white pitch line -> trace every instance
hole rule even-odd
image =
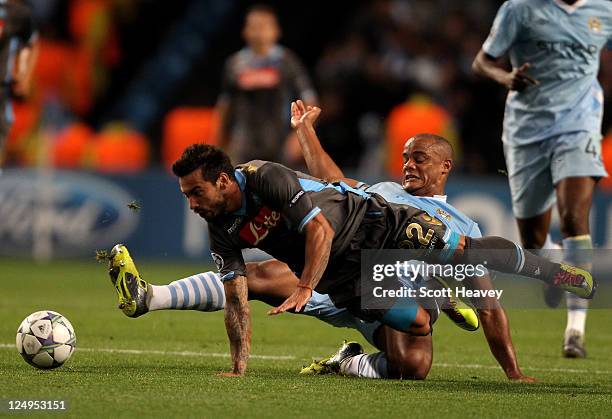
[[[602,370],[569,369],[561,368],[547,368],[529,367],[521,366],[521,369],[545,372],[560,372],[564,373],[591,374],[602,374],[607,375],[612,374],[612,371]],[[482,369],[500,369],[500,366],[494,365],[468,364],[461,364],[439,363],[433,363],[433,367],[452,368],[459,368]]]
[[[77,352],[102,352],[109,353],[132,354],[138,354],[136,355],[144,354],[172,356],[192,356],[218,358],[216,357],[227,358],[231,357],[229,353],[193,352],[195,351],[171,351],[149,350],[124,349],[104,348],[83,348],[77,346]],[[273,355],[255,355],[250,355],[250,358],[268,360],[295,360],[296,356],[287,356],[281,355],[277,356]],[[16,348],[14,344],[0,344],[0,349]]]
[[[82,352],[97,352],[127,354],[176,356],[222,358],[229,358],[231,354],[225,353],[185,351],[138,350],[134,349],[95,348],[87,348],[77,347],[77,351]],[[527,367],[522,366],[521,369],[545,372],[554,372],[584,374],[597,374],[612,375],[612,371],[602,370],[571,369],[559,368],[549,368]],[[450,368],[481,369],[501,369],[496,365],[468,364],[433,363],[433,367]],[[295,360],[302,359],[295,356],[283,355],[252,355],[249,357],[253,359],[272,360]],[[16,349],[14,344],[0,344],[0,349]]]

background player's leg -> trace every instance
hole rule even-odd
[[[552,214],[552,207],[551,207],[543,213],[529,218],[516,219],[522,246],[526,249],[536,249],[549,248],[545,246],[550,240],[549,232]],[[544,298],[547,305],[553,308],[558,306],[564,294],[564,291],[556,287],[544,283]]]
[[[556,187],[563,240],[564,258],[567,263],[590,270],[592,266],[592,252],[587,251],[592,249],[592,242],[589,230],[589,214],[596,181],[590,177],[573,177],[560,180]],[[564,341],[563,354],[568,357],[583,357],[587,355],[584,349],[584,338],[588,300],[578,298],[568,293],[566,299],[568,313]]]
[[[529,218],[516,218],[522,246],[526,249],[538,249],[542,248],[546,240],[550,226],[552,210],[552,207],[543,213]]]

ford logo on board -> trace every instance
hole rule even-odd
[[[71,256],[90,254],[96,249],[109,247],[115,243],[123,241],[132,234],[138,223],[138,214],[129,209],[127,204],[134,200],[130,194],[115,184],[103,178],[77,172],[55,171],[48,173],[25,169],[4,170],[0,178],[0,254],[5,255],[30,254],[38,241],[48,242],[52,255]]]

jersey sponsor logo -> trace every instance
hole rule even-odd
[[[246,224],[241,230],[239,235],[242,240],[254,246],[258,245],[262,240],[266,238],[272,228],[276,227],[281,217],[280,212],[274,211],[266,207],[262,207],[256,217]]]
[[[602,25],[600,19],[596,17],[591,17],[588,22],[588,26],[591,31],[595,33],[600,33],[602,28]]]
[[[265,67],[263,68],[253,68],[245,69],[239,72],[237,80],[239,87],[246,90],[265,89],[276,87],[280,81],[280,74],[279,70],[273,67]]]
[[[239,226],[241,223],[243,219],[242,217],[237,217],[232,224],[227,230],[228,234],[233,234]]]
[[[223,269],[224,265],[224,261],[221,255],[218,254],[214,252],[211,252],[211,256],[218,270],[220,271]]]
[[[305,191],[304,190],[300,190],[290,201],[290,207],[293,207],[297,202],[305,193]]]
[[[599,50],[597,46],[592,44],[584,45],[576,42],[560,41],[553,41],[538,40],[536,43],[537,48],[544,51],[548,53],[577,54],[583,54],[585,53],[593,57],[595,57]]]

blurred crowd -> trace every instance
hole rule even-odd
[[[303,62],[313,84],[319,106],[323,109],[317,130],[324,146],[341,166],[363,176],[397,176],[402,164],[397,151],[406,139],[419,132],[433,132],[447,137],[455,147],[457,171],[468,174],[503,173],[504,165],[500,138],[505,96],[503,88],[472,75],[471,63],[486,37],[501,0],[472,0],[464,3],[451,0],[376,0],[359,2],[314,3],[331,16],[303,25],[300,14],[282,2],[267,2],[276,8],[282,35],[279,43],[290,48]],[[160,46],[196,0],[175,2],[162,8],[152,0],[32,0],[41,37],[32,93],[26,101],[15,103],[16,120],[7,145],[8,164],[27,166],[50,164],[59,167],[115,172],[132,172],[170,163],[185,141],[218,141],[218,116],[214,110],[221,88],[223,61],[241,47],[241,31],[248,2],[235,1],[222,34],[210,34],[211,45],[169,100],[161,98],[163,113],[157,122],[146,127],[132,125],[129,113],[119,115],[110,111],[155,54],[160,54]],[[603,134],[612,129],[612,53],[603,53],[601,79],[606,98]],[[286,127],[290,111],[287,102]],[[299,168],[299,161],[289,162]]]

